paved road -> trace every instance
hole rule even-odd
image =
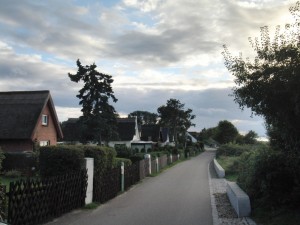
[[[150,178],[147,178],[128,191],[94,210],[78,210],[63,216],[49,223],[49,225],[59,224],[60,225],[140,225],[213,225],[212,218],[208,176],[208,163],[213,159],[214,152],[208,151],[196,157],[182,163],[178,164],[172,168],[167,170],[158,176]]]

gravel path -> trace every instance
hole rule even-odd
[[[216,225],[256,225],[256,224],[253,220],[248,217],[238,218],[233,208],[232,208],[226,193],[226,179],[218,178],[217,177],[211,162],[209,165],[209,183],[210,189],[211,201],[213,220],[213,224]]]

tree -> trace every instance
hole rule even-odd
[[[234,142],[239,133],[238,132],[237,128],[230,122],[226,120],[219,122],[217,128],[217,132],[215,136],[215,140],[219,142],[220,144],[224,144],[232,142]]]
[[[295,6],[290,8],[290,12],[294,15],[295,23],[291,25],[286,25],[285,29],[282,33],[279,26],[277,26],[274,41],[270,40],[268,27],[261,27],[261,42],[256,37],[255,42],[250,38],[248,38],[256,54],[255,60],[251,61],[248,59],[244,60],[241,55],[238,57],[232,57],[225,45],[224,52],[225,64],[230,73],[232,73],[235,78],[236,87],[233,88],[233,94],[235,98],[235,102],[239,104],[240,108],[249,107],[254,114],[263,116],[269,129],[273,145],[275,145],[280,149],[296,151],[300,150],[300,138],[299,134],[300,126],[300,55],[299,11],[300,5],[298,1]]]
[[[137,118],[138,125],[151,125],[156,124],[158,119],[158,115],[155,113],[151,113],[147,111],[134,111],[128,115],[128,118],[138,117]]]
[[[185,136],[186,131],[190,128],[190,127],[196,125],[191,122],[195,117],[196,116],[192,114],[192,110],[190,109],[185,110],[184,107],[186,105],[182,104],[179,100],[173,99],[169,99],[171,100],[168,100],[166,105],[160,106],[157,110],[160,118],[159,123],[160,125],[165,126],[170,128],[172,133],[173,133],[175,145],[179,144],[178,143],[178,135],[180,134]]]
[[[79,104],[82,105],[83,118],[82,118],[83,122],[92,133],[93,134],[91,138],[93,142],[96,140],[101,146],[102,140],[108,141],[110,137],[116,134],[116,112],[113,106],[109,104],[109,100],[112,100],[113,102],[117,102],[117,99],[114,95],[111,85],[113,82],[112,76],[101,73],[96,70],[97,66],[95,64],[83,66],[82,65],[79,59],[77,61],[78,70],[76,74],[68,73],[69,78],[74,82],[78,83],[79,81],[83,81],[84,85],[77,96],[80,100]]]
[[[256,139],[258,136],[259,135],[255,132],[251,130],[246,134],[245,133],[244,139],[244,143],[247,144],[254,144],[258,141]]]

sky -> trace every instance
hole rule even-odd
[[[157,108],[165,104],[171,98],[177,99],[188,108],[192,109],[197,118],[192,121],[196,124],[190,131],[200,131],[204,128],[216,127],[220,120],[227,120],[233,123],[243,135],[252,129],[260,136],[266,136],[263,118],[251,114],[249,109],[241,110],[230,95],[234,86],[234,77],[227,71],[222,54],[224,43],[228,46],[230,52],[237,57],[241,51],[244,56],[254,56],[247,37],[259,37],[260,27],[269,26],[271,36],[277,24],[283,26],[293,20],[288,7],[295,5],[296,1],[284,0],[88,0],[44,0],[0,0],[0,91],[50,90],[60,122],[81,115],[81,107],[76,96],[83,84],[71,82],[67,73],[77,73],[76,60],[79,59],[83,65],[97,64],[97,71],[113,76],[112,86],[118,101],[112,104],[118,113],[123,117],[134,111],[139,110],[157,113]]]

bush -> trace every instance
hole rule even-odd
[[[125,145],[116,145],[115,148],[117,155],[117,157],[124,158],[129,158],[132,154],[132,153],[130,148],[126,148],[128,147],[124,144]]]
[[[0,146],[0,172],[2,169],[2,165],[3,161],[5,158],[5,156]]]
[[[137,153],[134,155],[130,156],[130,158],[129,158],[132,162],[133,163],[143,160],[144,158],[145,153]]]
[[[18,170],[19,171],[26,174],[31,174],[33,166],[36,170],[37,166],[37,155],[34,153],[26,153],[20,152],[22,153],[16,152],[18,153],[4,153],[4,156],[5,158],[2,163],[2,167],[4,171]],[[0,156],[1,158],[1,153]]]
[[[67,173],[74,172],[78,172],[84,168],[84,154],[83,150],[76,146],[71,146],[61,145],[59,146],[46,146],[40,148],[40,158],[39,156],[40,164],[40,173],[42,177],[58,176]]]
[[[245,145],[231,144],[224,144],[226,145],[221,145],[217,150],[216,155],[217,159],[220,155],[227,156],[239,156],[243,153],[249,151],[253,149],[253,146],[249,145]]]
[[[124,167],[132,165],[132,163],[130,159],[124,158],[116,158],[114,165],[114,169],[115,168],[121,167],[121,163],[124,162],[124,166],[126,166]]]
[[[253,200],[257,200],[262,204],[267,206],[276,207],[284,205],[289,206],[300,206],[299,200],[300,196],[300,186],[299,182],[300,178],[300,159],[299,154],[295,156],[291,156],[288,152],[275,151],[271,149],[266,149],[264,148],[242,154],[240,158],[238,182],[242,189],[246,191]]]
[[[113,168],[115,164],[115,158],[117,153],[116,153],[115,149],[107,147],[99,146],[81,146],[82,150],[83,149],[85,157],[89,157],[94,158],[94,170],[96,174],[102,174],[107,170]]]
[[[21,172],[17,170],[11,170],[4,173],[5,178],[6,177],[11,178],[16,178],[21,177]]]

